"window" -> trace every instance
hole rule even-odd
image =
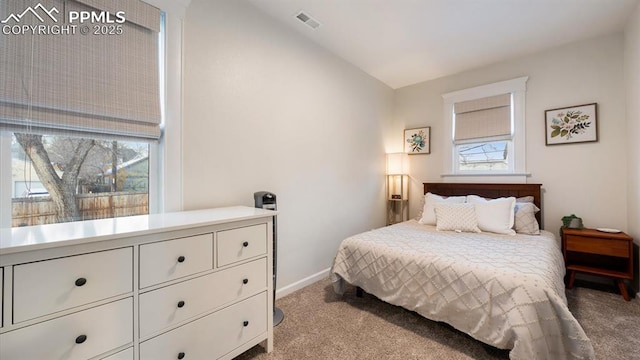
[[[515,79],[444,94],[447,136],[450,140],[445,144],[451,156],[445,157],[445,171],[450,171],[445,176],[490,175],[523,175],[526,170],[525,157],[525,134],[524,117],[525,89],[527,77]]]
[[[145,214],[149,213],[149,142],[124,141],[18,133],[13,133],[11,143],[12,227]],[[66,205],[66,191],[72,201]],[[49,161],[43,161],[45,155]]]
[[[511,145],[511,141],[505,140],[499,141],[484,141],[465,144],[456,145],[457,159],[456,165],[459,171],[505,171],[509,170],[511,157],[509,155]]]
[[[49,33],[3,34],[3,55],[0,59],[0,76],[7,85],[0,90],[0,145],[3,153],[0,159],[2,192],[0,199],[0,218],[3,226],[19,226],[141,214],[149,212],[149,191],[153,186],[157,165],[156,157],[161,136],[162,42],[160,10],[139,0],[117,3],[118,9],[109,1],[78,0],[70,1],[55,0],[47,3],[49,18],[25,16],[20,19],[21,25],[30,24]],[[2,14],[27,14],[23,2],[3,2]],[[91,14],[91,27],[73,23],[72,12]],[[90,32],[79,32],[86,27]],[[7,17],[9,23],[16,17]]]

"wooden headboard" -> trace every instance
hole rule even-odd
[[[498,184],[476,183],[423,183],[424,189],[424,194],[429,193],[446,196],[478,195],[486,198],[515,197],[533,196],[534,203],[541,211],[535,214],[541,229],[543,228],[542,216],[541,188],[541,184]]]

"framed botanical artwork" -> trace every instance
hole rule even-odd
[[[410,155],[421,154],[430,154],[430,127],[420,127],[422,128],[404,129],[404,152]]]
[[[588,104],[568,107],[548,110],[545,111],[545,123],[546,145],[568,144],[572,143],[591,142],[597,141],[597,103]]]

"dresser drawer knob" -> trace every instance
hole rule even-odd
[[[179,256],[177,260],[180,264],[181,263],[185,261],[187,259],[183,256]]]
[[[243,285],[244,284],[246,284],[250,281],[249,280],[245,278],[245,279],[242,280]]]
[[[181,300],[181,301],[178,302],[177,305],[178,308],[181,308],[185,306],[185,302]]]
[[[249,321],[244,320],[246,321],[243,322],[243,326],[246,327],[249,325]]]
[[[75,343],[77,344],[81,344],[85,342],[87,340],[87,336],[85,335],[81,335],[79,336],[75,339]]]
[[[184,359],[186,355],[184,352],[180,352],[177,357],[177,359]]]
[[[75,285],[79,287],[85,285],[87,281],[86,278],[79,278],[75,281]]]
[[[246,241],[242,243],[243,247],[248,247],[249,243],[249,242]]]

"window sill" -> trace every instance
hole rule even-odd
[[[491,180],[495,182],[514,183],[526,183],[526,179],[532,175],[529,173],[463,173],[461,174],[441,174],[441,177],[454,182],[458,180],[468,182],[482,182],[487,181],[487,178],[491,178]]]
[[[457,174],[441,174],[441,177],[469,177],[480,176],[484,177],[491,176],[516,176],[529,177],[532,175],[529,173],[459,173]]]

